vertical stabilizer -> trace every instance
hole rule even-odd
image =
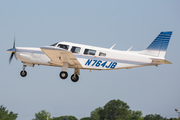
[[[171,34],[172,36],[172,31],[168,31],[170,32],[161,32],[156,38],[147,48],[147,49],[144,50],[140,53],[143,54],[151,56],[159,57],[164,58],[166,53],[167,48],[170,40]]]

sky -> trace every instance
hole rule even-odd
[[[40,1],[33,0],[29,1],[17,0],[0,0],[0,39],[1,43],[0,52],[1,57],[0,68],[0,105],[4,105],[8,110],[18,114],[17,120],[30,120],[35,118],[35,113],[44,110],[50,112],[52,117],[67,115],[73,115],[79,119],[83,117],[89,117],[91,111],[99,107],[103,107],[109,101],[115,99],[119,99],[125,102],[129,105],[131,110],[137,110],[142,111],[143,115],[152,114],[159,114],[165,118],[178,117],[175,108],[180,109],[180,76],[179,72],[180,62],[179,50],[180,40],[180,0],[151,0],[147,1],[141,0],[136,1],[132,0],[115,0],[111,1],[107,0],[93,0],[89,1],[79,0],[74,1],[70,0],[65,1],[61,0],[38,0]],[[173,31],[166,55],[166,59],[174,64],[165,65],[128,69],[124,69],[108,71],[97,71],[81,70],[80,80],[76,83],[71,82],[70,77],[65,80],[60,80],[59,75],[61,68],[44,66],[27,67],[26,70],[28,74],[24,79],[19,75],[23,65],[19,60],[13,59],[9,66],[9,60],[10,54],[6,52],[8,48],[12,48],[14,39],[16,39],[16,47],[37,47],[46,46],[57,42],[64,41],[90,45],[95,46],[109,48],[115,43],[118,43],[113,49],[120,50],[127,50],[133,45],[132,51],[138,51],[146,49],[161,31]],[[68,69],[69,76],[75,71],[72,69]]]

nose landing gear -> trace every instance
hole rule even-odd
[[[27,73],[25,70],[25,68],[28,66],[24,65],[23,64],[23,69],[20,73],[20,74],[22,77],[26,77]]]

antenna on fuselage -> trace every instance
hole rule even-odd
[[[113,48],[116,44],[115,42],[115,44],[109,49],[113,49]]]
[[[133,46],[132,46],[126,51],[129,52],[132,48]]]

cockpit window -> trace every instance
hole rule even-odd
[[[97,50],[85,49],[84,54],[89,55],[95,55],[96,51]]]
[[[71,52],[74,53],[79,53],[81,48],[79,47],[75,47],[74,45],[71,49]]]
[[[69,46],[70,45],[59,44],[57,47],[67,50],[68,50]]]
[[[49,46],[54,46],[54,47],[59,43],[55,43]]]

